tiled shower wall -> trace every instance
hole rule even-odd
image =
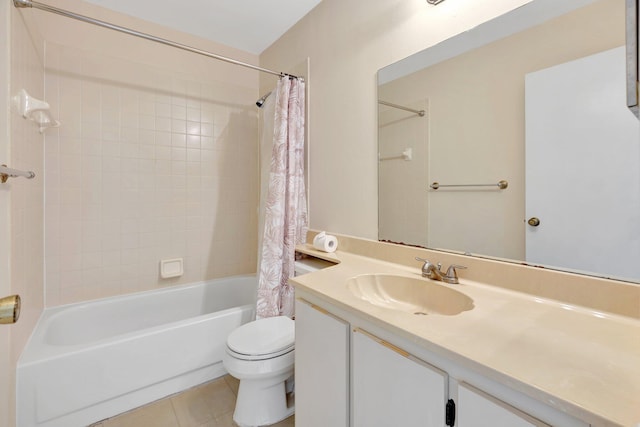
[[[46,47],[45,87],[47,100],[63,125],[47,132],[45,144],[45,231],[46,305],[50,306],[255,271],[257,231],[258,175],[258,112],[255,106],[256,88],[184,74],[179,75],[141,63],[107,56],[95,52],[48,43]],[[161,279],[158,273],[160,259],[184,258],[185,274],[178,279]]]

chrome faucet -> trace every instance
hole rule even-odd
[[[441,271],[442,264],[438,263],[435,265],[428,260],[422,258],[416,257],[415,259],[424,263],[422,267],[422,277],[426,277],[433,280],[436,280],[451,284],[458,284],[459,282],[457,273],[456,269],[466,269],[467,267],[459,265],[453,264],[448,267],[446,274]]]

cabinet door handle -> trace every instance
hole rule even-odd
[[[456,411],[456,407],[455,403],[453,399],[449,399],[446,405],[445,411],[446,413],[445,419],[446,426],[448,426],[452,427],[455,425]]]

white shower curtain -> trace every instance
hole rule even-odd
[[[283,77],[278,82],[275,92],[275,112],[272,155],[270,169],[268,193],[265,205],[265,217],[258,282],[257,317],[262,318],[283,315],[292,317],[294,313],[294,293],[288,282],[294,271],[295,245],[305,242],[308,225],[307,207],[304,180],[304,144],[305,86],[301,80]]]

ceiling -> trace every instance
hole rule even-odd
[[[186,1],[169,0],[85,0],[91,3],[110,9],[156,23],[255,54],[261,53],[318,4],[321,0],[193,0]]]

